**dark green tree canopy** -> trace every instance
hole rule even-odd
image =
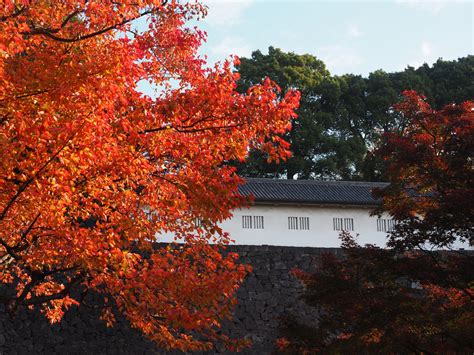
[[[269,77],[279,85],[283,92],[291,88],[295,88],[301,91],[300,108],[298,112],[299,118],[293,122],[293,130],[285,137],[292,145],[293,156],[287,161],[280,164],[268,164],[264,155],[254,152],[245,164],[238,165],[241,174],[247,176],[271,177],[302,178],[352,178],[352,162],[357,160],[359,155],[365,152],[363,143],[358,137],[354,137],[350,128],[346,127],[340,127],[335,117],[339,111],[341,94],[340,81],[337,77],[332,77],[322,61],[309,54],[301,55],[283,52],[279,49],[270,47],[266,56],[259,51],[255,51],[250,58],[242,58],[238,70],[241,76],[239,89],[244,91],[250,86],[261,81],[264,77]]]
[[[246,90],[253,85],[260,83],[265,77],[269,77],[279,85],[283,91],[293,88],[298,88],[304,94],[309,95],[312,89],[324,79],[330,77],[330,73],[326,68],[324,63],[313,56],[308,54],[299,55],[294,53],[286,53],[273,47],[269,47],[267,56],[263,54],[258,50],[253,52],[251,58],[241,58],[241,62],[239,68],[239,73],[241,74],[240,87],[241,90]]]
[[[371,73],[366,78],[359,75],[348,74],[340,76],[331,76],[324,63],[313,55],[305,54],[286,53],[279,49],[269,47],[267,55],[259,51],[253,52],[251,58],[241,58],[241,63],[237,69],[241,76],[239,83],[239,90],[243,91],[267,77],[275,81],[284,92],[289,89],[295,88],[301,91],[301,103],[298,112],[299,118],[293,122],[293,130],[285,137],[292,145],[293,157],[280,164],[268,163],[265,154],[253,152],[245,163],[236,163],[240,174],[244,176],[280,178],[364,180],[376,181],[384,179],[385,166],[383,162],[372,154],[373,148],[379,144],[383,133],[395,129],[403,130],[404,120],[393,108],[403,90],[412,89],[426,96],[433,108],[439,108],[450,103],[458,103],[474,98],[474,55],[452,61],[439,60],[431,66],[425,64],[419,68],[407,67],[404,71],[391,73],[380,70]]]

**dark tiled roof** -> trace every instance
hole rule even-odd
[[[372,206],[380,204],[380,200],[376,199],[371,195],[374,188],[384,188],[388,183],[360,182],[335,181],[299,180],[281,180],[257,178],[247,178],[245,183],[239,187],[239,192],[244,196],[253,196],[256,202],[294,203],[307,204],[337,204],[360,205],[368,205]]]

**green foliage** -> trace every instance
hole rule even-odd
[[[293,156],[282,164],[267,163],[267,158],[263,153],[251,152],[249,159],[244,163],[236,163],[240,174],[244,176],[281,178],[320,179],[366,180],[375,181],[384,179],[385,163],[372,154],[372,150],[380,141],[382,134],[394,129],[403,131],[404,123],[403,118],[393,109],[393,105],[400,99],[402,90],[413,89],[426,96],[435,109],[449,103],[466,101],[474,96],[474,56],[470,56],[454,61],[444,61],[440,59],[431,67],[426,64],[418,68],[408,67],[402,72],[388,73],[378,69],[366,78],[356,75],[331,76],[322,61],[309,54],[300,55],[286,52],[270,47],[267,54],[257,51],[253,52],[251,58],[241,58],[241,63],[237,69],[241,76],[239,83],[239,90],[244,91],[267,76],[273,80],[281,87],[283,92],[291,88],[295,88],[301,91],[301,102],[298,112],[299,118],[293,121],[293,130],[284,137],[290,142]]]
[[[301,91],[303,95],[307,94],[325,78],[329,77],[330,73],[326,68],[324,63],[313,56],[308,54],[300,55],[292,53],[287,53],[269,46],[267,55],[262,54],[259,50],[253,52],[251,58],[241,58],[241,62],[239,66],[239,71],[241,75],[240,86],[240,90],[246,90],[250,87],[261,82],[261,80],[268,76],[278,84],[284,92],[291,88],[297,87]]]
[[[246,163],[237,165],[241,174],[248,176],[293,178],[296,173],[299,178],[352,178],[353,169],[351,165],[353,161],[357,161],[360,155],[365,153],[363,142],[358,137],[353,135],[349,127],[340,127],[335,117],[340,108],[339,104],[341,93],[340,82],[338,78],[332,77],[322,61],[311,55],[299,55],[292,53],[285,53],[270,46],[267,56],[258,51],[254,52],[251,58],[242,58],[238,70],[241,76],[239,89],[244,91],[250,86],[268,76],[278,84],[284,91],[291,88],[297,88],[301,93],[300,108],[298,112],[299,118],[293,121],[293,129],[285,138],[291,143],[293,154],[291,158],[279,165],[268,163],[264,154],[253,152]]]

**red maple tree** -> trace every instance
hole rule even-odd
[[[218,226],[242,201],[234,193],[241,180],[226,164],[228,160],[243,160],[251,148],[262,148],[272,160],[288,156],[287,144],[277,137],[289,129],[299,98],[298,92],[289,92],[281,100],[277,88],[269,79],[241,94],[235,91],[237,77],[229,61],[209,69],[196,52],[206,35],[198,29],[187,26],[187,21],[205,16],[206,8],[198,2],[143,0],[124,2],[74,0],[54,1],[5,0],[0,14],[0,281],[15,286],[15,297],[2,297],[11,312],[21,306],[40,307],[52,322],[59,321],[65,309],[79,301],[71,295],[75,289],[91,289],[103,294],[138,328],[164,348],[208,349],[214,340],[229,340],[215,332],[222,320],[229,316],[236,289],[246,273],[246,268],[235,263],[236,255],[221,256],[218,246],[227,243],[229,238]],[[183,245],[158,249],[151,247],[157,235],[169,231],[185,241]],[[154,97],[146,96],[136,88],[144,80],[157,90]],[[106,309],[104,316],[109,323],[113,321],[112,310]],[[195,218],[204,222],[196,227]],[[209,238],[218,245],[210,246]]]
[[[440,110],[433,110],[423,97],[412,91],[406,91],[402,101],[394,107],[400,114],[402,130],[387,134],[377,152],[388,164],[389,186],[377,194],[383,198],[382,210],[394,216],[398,222],[389,237],[389,249],[358,245],[353,237],[346,232],[342,236],[345,258],[337,258],[333,255],[325,255],[315,273],[295,272],[306,286],[305,299],[311,305],[321,309],[319,323],[316,327],[299,323],[297,319],[288,319],[284,336],[277,344],[284,353],[343,353],[347,352],[374,353],[470,353],[474,348],[474,255],[472,251],[452,250],[453,243],[461,241],[472,246],[474,242],[474,173],[472,157],[474,150],[474,102],[448,105]]]
[[[474,101],[469,101],[459,104],[448,105],[439,110],[432,109],[424,97],[413,91],[404,91],[403,98],[394,108],[399,111],[404,122],[400,131],[386,133],[383,144],[376,153],[388,163],[387,176],[390,186],[377,194],[383,198],[383,209],[391,214],[399,221],[396,232],[391,235],[390,245],[401,249],[428,246],[434,246],[438,248],[451,247],[455,241],[461,241],[474,246],[474,234],[472,230],[474,210],[474,166],[472,153],[474,149]]]

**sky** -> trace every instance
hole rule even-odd
[[[425,1],[419,0],[338,1],[300,0],[202,0],[209,8],[208,16],[202,21],[198,21],[198,26],[207,32],[207,42],[202,46],[200,53],[207,56],[210,63],[222,60],[232,54],[248,58],[255,49],[266,53],[269,46],[300,54],[309,53],[324,61],[331,73],[338,75],[350,73],[366,76],[379,68],[389,72],[403,70],[408,65],[416,67],[426,62],[430,65],[438,59],[452,60],[474,53],[474,1],[440,0]]]

